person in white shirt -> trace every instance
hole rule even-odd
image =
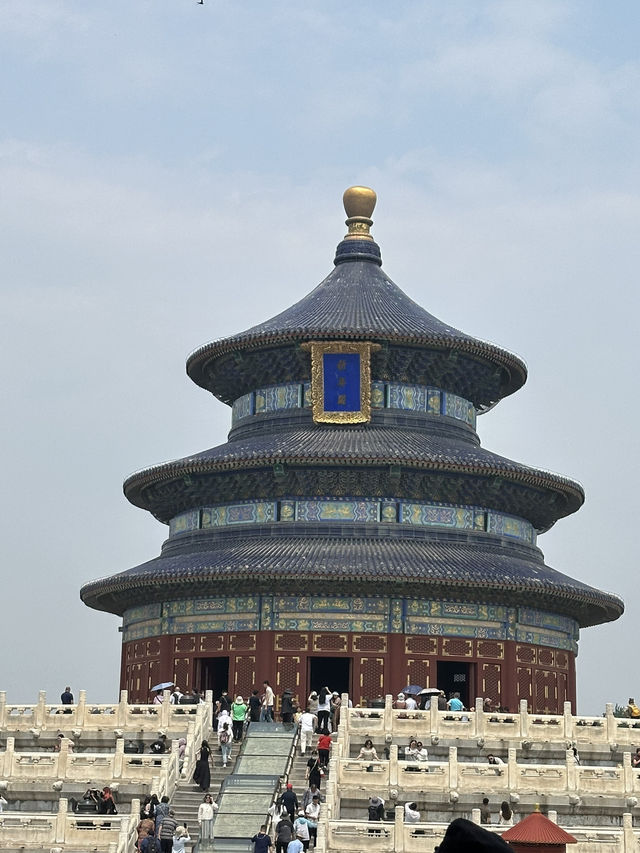
[[[200,805],[198,811],[198,821],[200,829],[200,840],[207,840],[213,838],[213,828],[214,816],[219,807],[213,800],[210,794],[206,794],[203,801]]]
[[[185,826],[177,826],[175,832],[173,839],[172,853],[185,853],[186,848],[185,847],[186,842],[190,842],[191,839]]]
[[[315,716],[307,709],[301,716],[299,721],[300,727],[299,743],[300,753],[303,757],[306,753],[307,745],[311,746],[313,734],[317,725],[317,717]]]
[[[415,759],[419,762],[424,762],[428,761],[428,754],[427,749],[423,746],[422,742],[418,741],[416,746],[415,755]]]
[[[410,695],[406,697],[406,709],[409,711],[413,711],[417,710],[418,705],[414,697]]]
[[[261,721],[274,722],[274,693],[267,679],[263,682],[264,692],[261,713]]]
[[[417,809],[417,806],[415,802],[405,804],[404,811],[404,819],[406,823],[416,823],[420,821],[420,813]]]
[[[175,687],[173,691],[170,696],[170,704],[180,705],[180,700],[184,694],[181,691],[179,687]]]

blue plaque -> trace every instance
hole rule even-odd
[[[361,408],[361,374],[360,353],[334,353],[323,353],[323,395],[325,412],[359,412]]]

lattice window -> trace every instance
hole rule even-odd
[[[355,652],[371,652],[386,653],[387,649],[387,639],[384,635],[366,634],[357,634],[352,636],[352,647]]]
[[[278,656],[276,662],[276,687],[281,692],[285,689],[290,689],[295,692],[300,684],[300,672],[301,660],[300,656]]]
[[[568,678],[566,674],[562,673],[557,673],[557,693],[559,706],[565,702],[570,700],[568,693]]]
[[[256,650],[256,635],[253,633],[246,633],[233,634],[229,635],[229,648],[232,650]]]
[[[534,647],[522,645],[516,645],[516,661],[524,663],[535,663],[536,659],[536,651]]]
[[[405,654],[437,655],[438,651],[438,642],[437,638],[418,635],[405,638]]]
[[[560,669],[566,670],[569,666],[569,657],[567,653],[563,651],[558,650],[556,653],[556,667]]]
[[[246,699],[251,693],[256,683],[256,660],[255,656],[236,656],[234,670],[234,693],[242,695]]]
[[[174,684],[180,687],[183,693],[191,689],[191,681],[190,677],[191,673],[191,666],[189,658],[174,658],[173,673]]]
[[[429,680],[430,672],[430,661],[427,659],[413,659],[406,659],[407,668],[404,679],[402,679],[405,684],[418,684],[424,686],[436,686],[435,684],[431,685]]]
[[[154,638],[147,641],[146,646],[146,656],[150,658],[155,656],[160,655],[161,647],[160,638]]]
[[[149,660],[148,669],[148,682],[147,691],[149,695],[151,699],[151,687],[156,684],[162,681],[160,674],[161,670],[160,665],[160,660]]]
[[[133,647],[133,657],[137,660],[146,658],[146,644],[141,642],[136,642]]]
[[[504,659],[504,644],[496,641],[482,640],[478,640],[477,645],[477,650],[478,656],[485,658]]]
[[[190,653],[196,651],[196,635],[181,635],[174,638],[174,652],[178,654],[183,653]]]
[[[199,651],[204,652],[222,651],[224,648],[225,636],[220,634],[205,634],[200,636]]]
[[[359,659],[361,699],[376,699],[383,694],[384,676],[384,658],[380,657],[363,657]]]
[[[557,705],[557,692],[556,677],[555,673],[545,670],[537,670],[535,674],[535,695],[534,712],[555,713],[558,711]]]
[[[472,641],[458,638],[448,639],[443,641],[442,650],[443,656],[452,657],[471,657],[473,654],[473,645]]]
[[[348,638],[346,634],[318,634],[313,636],[313,651],[333,651],[346,652],[348,647]]]
[[[308,647],[308,635],[304,633],[290,632],[285,633],[277,633],[275,636],[275,646],[276,650],[289,651],[307,651]]]
[[[498,705],[502,704],[500,700],[501,698],[501,667],[496,664],[482,664],[482,694],[483,698],[490,698],[494,704]]]
[[[533,678],[532,669],[527,667],[517,667],[517,697],[519,701],[525,699],[530,703],[532,696],[532,680]]]
[[[538,648],[538,660],[541,665],[548,666],[554,666],[554,654],[552,650],[547,648]]]
[[[133,662],[134,657],[134,644],[128,642],[125,647],[125,659],[127,663]]]

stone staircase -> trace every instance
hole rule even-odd
[[[204,798],[204,793],[191,779],[179,780],[177,788],[171,801],[171,806],[175,812],[175,816],[179,824],[186,823],[193,844],[199,840],[199,827],[197,819],[198,809]],[[221,786],[226,777],[232,772],[238,752],[237,745],[235,745],[228,766],[222,768],[220,755],[215,744],[213,736],[210,741],[212,745],[214,766],[211,772],[211,782],[209,792],[215,802]]]

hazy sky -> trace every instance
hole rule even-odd
[[[524,356],[531,375],[524,389],[478,421],[483,445],[504,456],[577,478],[587,490],[586,506],[539,539],[549,566],[624,597],[628,612],[616,623],[583,631],[578,662],[580,709],[587,714],[640,692],[636,663],[639,604],[635,601],[638,453],[638,288],[640,205],[640,5],[636,2],[454,2],[386,2],[178,0],[83,2],[4,0],[0,5],[0,238],[2,309],[0,313],[2,653],[0,684],[11,701],[35,701],[40,688],[57,697],[66,684],[86,689],[94,702],[117,696],[120,650],[119,619],[87,609],[78,598],[82,583],[132,567],[158,554],[167,529],[123,499],[121,483],[131,471],[222,443],[230,425],[230,411],[185,377],[185,357],[196,346],[261,322],[302,297],[331,270],[334,248],[345,232],[341,193],[354,182],[370,185],[379,193],[373,232],[382,249],[385,270],[409,295],[442,320]]]

